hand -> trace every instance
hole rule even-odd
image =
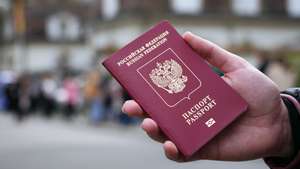
[[[249,105],[248,110],[241,116],[196,153],[189,160],[207,159],[214,160],[228,160],[232,161],[249,160],[258,158],[274,156],[281,157],[285,157],[291,154],[292,150],[291,146],[292,142],[287,109],[281,99],[278,87],[267,77],[242,58],[227,51],[208,41],[190,33],[185,33],[183,37],[188,44],[203,58],[212,65],[224,72],[223,80],[242,96],[246,100]],[[137,116],[145,118],[142,123],[141,126],[151,138],[159,142],[163,143],[163,147],[166,155],[169,159],[177,161],[186,161],[173,142],[169,141],[167,137],[161,132],[156,122],[150,118],[144,113],[139,105],[135,101],[131,100],[124,103],[122,110],[131,116]]]

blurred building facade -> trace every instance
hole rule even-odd
[[[170,20],[180,32],[191,31],[224,47],[238,50],[242,50],[246,47],[268,50],[276,50],[282,48],[293,51],[300,51],[300,1],[296,0],[150,0],[66,0],[62,1],[56,0],[5,0],[0,2],[0,25],[1,29],[0,64],[0,69],[7,69],[21,72],[26,70],[36,72],[57,70],[62,64],[76,70],[83,71],[97,66],[99,57],[123,46],[157,22],[164,19]]]

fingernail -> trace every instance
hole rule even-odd
[[[128,100],[124,102],[122,107],[121,110],[123,113],[127,114],[126,109],[125,111],[125,106],[128,102]]]
[[[183,38],[186,38],[188,36],[194,36],[194,34],[188,31],[183,34]]]
[[[146,132],[145,128],[144,119],[140,125],[140,129],[141,127],[143,131]]]
[[[193,34],[189,31],[187,31],[186,34]]]
[[[149,119],[147,118],[145,118],[142,122],[140,126],[146,133],[148,131],[145,129],[149,128]],[[147,123],[148,120],[148,125]]]
[[[188,34],[192,35],[193,37],[194,35],[194,33],[193,33],[189,31],[188,30]]]

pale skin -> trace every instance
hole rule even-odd
[[[223,49],[216,45],[189,32],[182,35],[186,42],[202,57],[209,63],[224,72],[223,80],[229,85],[245,99],[249,105],[249,109],[245,112],[235,121],[197,152],[189,159],[184,158],[177,148],[175,144],[166,137],[159,128],[156,122],[150,118],[134,100],[126,101],[123,106],[122,111],[126,113],[130,116],[137,116],[144,119],[141,125],[142,129],[154,140],[163,144],[163,147],[166,157],[177,162],[181,162],[205,159],[212,160],[235,161],[249,160],[266,157],[289,157],[293,150],[292,146],[291,129],[289,123],[288,113],[286,107],[281,99],[278,87],[270,79],[255,68],[242,58]]]

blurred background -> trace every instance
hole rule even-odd
[[[214,168],[223,169],[228,168],[263,169],[267,168],[262,160],[242,162],[223,162],[201,161],[184,164],[179,164],[169,161],[164,157],[162,147],[149,139],[138,127],[139,119],[130,118],[120,112],[123,101],[131,98],[127,94],[99,63],[112,53],[129,42],[161,20],[166,19],[170,20],[180,33],[190,31],[203,37],[245,58],[279,85],[282,90],[292,86],[300,86],[300,0],[134,0],[0,0],[0,169],[39,169],[58,168],[73,169],[86,168],[90,169],[103,168],[207,168]]]

